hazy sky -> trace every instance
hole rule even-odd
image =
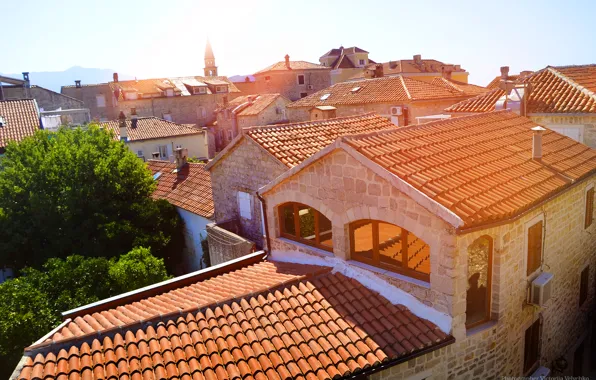
[[[443,0],[371,1],[233,1],[169,0],[153,1],[109,0],[97,1],[75,0],[0,0],[0,52],[0,72],[45,71],[60,71],[75,65],[86,67],[108,68],[142,78],[163,76],[198,75],[202,73],[205,42],[208,35],[212,43],[220,75],[250,74],[282,59],[286,53],[294,60],[318,61],[318,57],[331,48],[357,46],[370,52],[370,58],[379,62],[409,58],[416,54],[448,63],[461,64],[470,74],[470,82],[485,85],[498,74],[500,66],[509,65],[512,72],[555,65],[596,63],[596,1],[447,1]]]

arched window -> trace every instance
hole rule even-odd
[[[332,234],[332,225],[330,220],[316,210],[308,206],[299,203],[291,202],[279,206],[279,221],[281,236],[293,240],[314,246],[329,251],[333,251]]]
[[[493,240],[488,236],[482,236],[475,240],[468,248],[468,283],[467,294],[466,327],[470,328],[491,320],[491,290],[492,268],[492,262]]]
[[[374,220],[362,220],[350,223],[351,258],[355,260],[425,281],[430,281],[430,247],[422,240],[412,233],[396,225]]]

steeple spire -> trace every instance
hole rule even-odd
[[[215,59],[214,55],[209,39],[207,39],[207,43],[206,44],[204,61],[205,61],[204,75],[208,77],[213,76],[217,76],[217,67],[215,64]]]

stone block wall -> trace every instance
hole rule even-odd
[[[258,145],[247,138],[243,139],[215,164],[210,170],[215,208],[215,221],[219,222],[232,219],[238,219],[241,227],[239,234],[255,242],[258,248],[263,247],[263,235],[261,213],[261,204],[255,193],[261,187],[267,184],[287,170],[287,167],[273,157]],[[238,191],[248,192],[251,196],[251,219],[240,218],[238,207]]]
[[[596,114],[590,114],[583,116],[573,116],[557,114],[551,115],[542,115],[538,116],[530,115],[530,119],[547,127],[552,126],[574,126],[583,127],[583,143],[591,148],[596,149]]]
[[[108,83],[103,83],[105,84],[83,85],[79,88],[72,86],[65,86],[61,88],[61,93],[79,100],[84,103],[84,108],[88,108],[90,111],[91,118],[98,121],[107,121],[117,119],[118,115],[115,105],[116,101]],[[98,107],[97,100],[97,95],[103,95],[105,102],[105,107]]]
[[[41,87],[35,86],[28,88],[17,86],[10,86],[2,88],[6,99],[24,99],[31,98],[35,99],[40,110],[48,111],[52,111],[59,108],[66,109],[75,109],[86,108],[83,102],[76,99]]]
[[[255,75],[255,89],[257,94],[279,93],[292,101],[297,100],[301,98],[301,93],[305,93],[309,95],[328,87],[331,85],[331,80],[330,69],[315,69],[311,70],[295,70],[273,71],[261,73]],[[305,83],[301,85],[298,82],[298,75],[305,75]],[[312,89],[307,88],[311,85]],[[265,79],[269,76],[269,80]]]

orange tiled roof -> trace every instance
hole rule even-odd
[[[25,138],[33,135],[36,131],[40,129],[40,117],[36,101],[32,99],[25,99],[21,100],[8,100],[0,101],[0,116],[4,121],[4,126],[0,128],[0,152],[3,151],[9,140],[20,141]]]
[[[498,76],[496,76],[486,87],[489,89],[494,89],[499,88],[499,84],[502,78],[500,75]],[[506,79],[507,80],[511,81],[515,81],[519,79],[520,75],[508,75]]]
[[[270,126],[253,127],[245,129],[245,134],[269,152],[276,158],[288,167],[295,166],[325,147],[341,136],[351,134],[363,133],[385,129],[396,128],[387,118],[370,113],[362,115],[347,117]]]
[[[596,113],[596,65],[583,65],[578,66],[548,67],[525,77],[516,79],[519,84],[526,83],[531,85],[531,90],[527,100],[527,113]],[[506,93],[497,87],[491,91],[471,99],[466,100],[449,107],[444,111],[453,113],[458,112],[486,112],[494,110],[496,101]]]
[[[167,138],[173,136],[179,136],[197,134],[201,134],[205,132],[200,129],[194,128],[184,124],[179,124],[155,117],[139,117],[137,120],[137,125],[134,129],[130,119],[126,119],[128,141],[137,141],[153,139]],[[101,126],[113,131],[115,135],[115,139],[119,140],[120,138],[119,120],[114,120],[100,123]]]
[[[462,219],[466,228],[482,225],[515,216],[564,189],[574,182],[596,173],[596,151],[567,137],[549,130],[543,132],[543,157],[541,162],[531,159],[532,133],[531,128],[537,125],[533,121],[508,111],[498,111],[451,119],[346,138],[347,143],[376,163],[409,183],[423,193],[452,211]]]
[[[152,196],[157,199],[166,199],[172,204],[183,209],[206,218],[211,219],[214,213],[214,207],[211,183],[211,178],[209,172],[205,170],[205,165],[200,163],[188,163],[182,167],[179,171],[174,172],[177,164],[166,161],[148,160],[147,165],[154,175],[159,172],[162,174],[157,179],[157,187]]]
[[[414,357],[423,350],[427,351],[453,342],[453,338],[443,333],[431,322],[413,315],[407,308],[393,304],[356,281],[330,272],[330,268],[269,262],[262,262],[112,310],[76,318],[70,325],[70,334],[82,337],[55,346],[47,344],[30,349],[18,379],[52,379],[73,376],[84,378],[130,378],[241,379],[329,379],[354,374],[406,356]]]
[[[290,70],[286,65],[286,61],[281,61],[269,66],[266,68],[256,72],[255,75],[264,73],[272,71],[277,71],[300,70],[306,70],[317,69],[330,70],[330,68],[323,66],[319,64],[312,63],[305,61],[290,61]]]
[[[240,92],[235,85],[225,76],[210,77],[198,76],[188,76],[186,77],[177,77],[159,78],[135,80],[126,80],[115,82],[109,82],[110,88],[114,91],[122,91],[119,95],[120,100],[123,100],[122,92],[131,91],[141,94],[160,94],[169,89],[173,89],[177,95],[189,96],[191,95],[186,84],[209,86],[208,87],[205,94],[213,94],[214,85],[224,85],[228,86],[228,93]]]
[[[261,94],[257,95],[246,95],[235,98],[229,102],[226,108],[232,110],[246,103],[246,105],[236,114],[239,116],[252,116],[257,115],[264,110],[278,98],[282,96],[281,94]],[[248,106],[248,100],[249,96],[254,98],[252,105]]]
[[[439,86],[426,82],[407,77],[399,76],[379,78],[337,83],[329,87],[289,104],[288,107],[312,107],[322,105],[335,105],[358,104],[376,103],[399,102],[421,100],[428,100],[450,98],[462,98],[466,96],[456,89],[449,88],[443,85]],[[327,98],[321,99],[325,94],[330,94]],[[358,86],[360,90],[355,90]]]
[[[433,84],[439,86],[443,86],[447,88],[452,89],[461,93],[467,95],[473,96],[485,93],[489,90],[487,88],[480,86],[457,81],[444,78],[445,77],[436,77],[430,82]]]

